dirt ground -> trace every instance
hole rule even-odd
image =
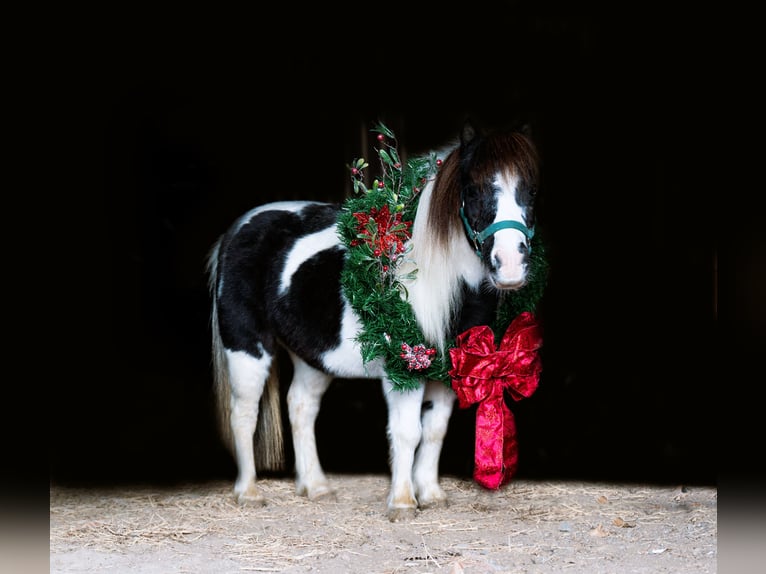
[[[233,500],[231,483],[217,482],[157,488],[117,489],[50,488],[50,572],[58,574],[121,572],[145,574],[270,572],[327,574],[350,573],[381,574],[588,573],[649,573],[700,574],[717,572],[717,488],[658,485],[515,481],[496,491],[489,491],[464,478],[442,477],[442,485],[450,498],[449,507],[423,510],[412,521],[392,523],[385,516],[388,476],[331,474],[338,500],[316,503],[295,495],[292,479],[261,479],[268,504],[260,508],[240,507]]]

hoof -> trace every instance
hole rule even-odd
[[[254,484],[250,484],[243,492],[234,491],[237,503],[241,506],[260,507],[265,505],[266,501],[262,494],[257,489]]]
[[[408,507],[403,508],[392,508],[388,510],[388,517],[391,522],[402,522],[409,521],[415,518],[417,512],[417,508]]]
[[[418,489],[418,500],[420,509],[433,508],[444,508],[448,506],[447,495],[438,485],[432,485],[428,487],[422,487]]]
[[[336,492],[330,489],[323,489],[308,496],[309,500],[316,502],[325,502],[332,503],[337,502],[337,497]]]
[[[430,509],[447,508],[449,505],[448,500],[445,496],[445,498],[439,498],[431,500],[424,501],[420,503],[419,508],[422,510],[426,509]]]
[[[264,497],[260,495],[241,494],[236,496],[237,503],[241,506],[252,507],[262,507],[266,505],[266,501]]]
[[[307,487],[305,484],[300,483],[296,483],[296,494],[307,497],[311,501],[329,501],[333,502],[337,500],[335,491],[330,487],[328,483],[324,482],[312,488]]]

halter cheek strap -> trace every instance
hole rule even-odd
[[[461,206],[459,213],[468,234],[474,246],[477,255],[481,258],[481,248],[485,240],[502,229],[515,229],[522,232],[529,242],[534,235],[534,228],[529,228],[521,222],[513,220],[506,220],[495,222],[490,225],[480,232],[473,230],[465,215],[463,206]]]

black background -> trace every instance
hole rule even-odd
[[[53,386],[50,479],[66,484],[183,481],[234,477],[234,463],[218,441],[212,406],[209,337],[209,302],[204,269],[208,248],[236,217],[254,205],[277,199],[343,199],[348,192],[347,162],[361,154],[371,155],[363,139],[377,119],[393,127],[406,153],[424,152],[455,138],[466,116],[490,127],[529,121],[544,160],[540,222],[549,241],[550,282],[540,310],[544,321],[543,376],[536,394],[511,406],[519,429],[521,477],[713,484],[717,480],[722,390],[729,383],[718,376],[718,358],[738,345],[718,347],[719,304],[733,300],[729,324],[744,342],[758,326],[758,288],[720,282],[725,250],[711,221],[726,214],[726,202],[709,202],[707,169],[712,155],[705,139],[716,122],[711,110],[695,106],[709,60],[708,38],[691,14],[643,5],[614,12],[587,4],[506,2],[450,14],[438,6],[416,13],[379,5],[374,13],[331,15],[317,7],[275,20],[272,13],[198,15],[192,24],[182,11],[112,16],[83,37],[71,36],[79,55],[63,70],[73,103],[64,134],[74,169],[96,184],[94,194],[72,194],[68,206],[79,223],[71,229],[79,263],[69,260],[60,281],[75,285],[71,323],[77,342],[66,363],[74,382]],[[320,458],[329,472],[386,472],[385,405],[377,381],[338,381],[329,389],[317,424]],[[473,462],[473,410],[455,410],[442,459],[443,472],[470,476]],[[753,251],[741,250],[737,262],[763,282]]]

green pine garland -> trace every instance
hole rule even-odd
[[[344,291],[353,308],[361,318],[363,328],[358,337],[364,363],[380,358],[384,359],[386,372],[397,390],[414,389],[425,379],[440,380],[449,385],[449,357],[432,350],[419,355],[427,359],[418,365],[428,367],[411,369],[408,361],[402,358],[403,344],[429,346],[418,326],[413,310],[408,302],[406,289],[397,276],[397,265],[407,258],[406,243],[417,208],[421,190],[435,175],[441,163],[434,153],[409,159],[404,167],[398,155],[395,135],[383,124],[379,123],[372,129],[382,146],[378,151],[383,176],[368,189],[362,181],[363,171],[369,164],[363,159],[356,159],[350,167],[355,195],[344,202],[338,221],[339,234],[348,251],[341,279]],[[511,321],[521,312],[534,311],[543,292],[547,275],[547,265],[540,233],[537,229],[532,241],[528,282],[521,290],[505,294],[500,303],[492,328],[498,338],[502,337]]]

